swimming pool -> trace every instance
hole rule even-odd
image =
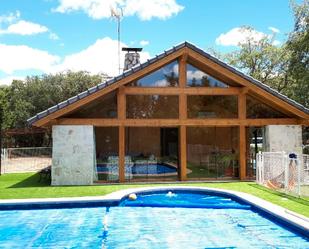
[[[162,164],[159,163],[155,164],[134,164],[131,168],[131,173],[134,175],[138,175],[142,176],[143,175],[154,175],[169,174],[173,173],[177,174],[177,168],[173,166],[166,164]],[[97,172],[100,173],[106,173],[106,174],[110,172],[110,167],[105,164],[98,164],[97,167]]]
[[[230,248],[309,248],[309,243],[308,239],[277,219],[268,215],[237,196],[224,193],[198,189],[171,189],[149,190],[140,192],[136,191],[138,200],[132,201],[127,198],[130,191],[125,191],[115,199],[111,197],[104,202],[98,198],[93,202],[85,200],[81,202],[56,203],[52,202],[48,205],[42,207],[42,203],[38,206],[32,205],[30,210],[25,210],[30,204],[22,204],[12,210],[0,210],[0,248],[144,248]],[[68,204],[75,207],[67,209]],[[1,208],[9,208],[8,205]]]

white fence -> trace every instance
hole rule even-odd
[[[7,148],[1,150],[1,173],[13,173],[32,172],[36,172],[50,165],[51,165],[52,149],[51,147],[28,147],[26,148]]]
[[[295,194],[299,196],[309,196],[309,155],[299,154],[301,155],[290,155],[284,152],[260,152],[257,156],[257,168],[256,179],[257,183],[268,187],[273,189],[285,191],[286,193]]]

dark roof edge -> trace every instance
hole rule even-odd
[[[53,106],[46,110],[39,113],[32,117],[27,120],[28,124],[31,125],[35,122],[45,117],[54,112],[64,108],[65,107],[96,92],[107,87],[112,84],[142,69],[151,64],[152,64],[170,54],[184,47],[187,47],[202,55],[220,65],[225,68],[242,77],[249,81],[255,85],[277,97],[286,102],[292,105],[298,109],[308,114],[309,114],[309,109],[275,90],[271,88],[267,85],[243,73],[237,69],[229,65],[215,57],[206,52],[200,48],[187,41],[185,41],[169,49],[158,55],[157,55],[143,63],[137,65],[117,76],[111,79],[101,83],[81,93]]]

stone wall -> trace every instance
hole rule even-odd
[[[302,127],[298,125],[268,125],[270,126],[266,126],[265,133],[265,139],[264,137],[265,145],[265,151],[271,152],[275,152],[284,151],[288,153],[292,152],[297,153],[302,153]]]
[[[53,134],[52,180],[52,185],[91,185],[95,179],[95,139],[93,126],[85,125],[55,125],[52,130]]]

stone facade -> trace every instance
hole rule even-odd
[[[270,125],[265,127],[265,139],[264,137],[265,144],[265,151],[272,152],[276,152],[283,151],[288,153],[292,153],[290,152],[301,154],[302,152],[302,127],[298,125]]]
[[[52,185],[91,185],[95,179],[96,175],[95,145],[94,127],[87,125],[55,125],[52,130],[53,134],[53,147],[52,170]]]

